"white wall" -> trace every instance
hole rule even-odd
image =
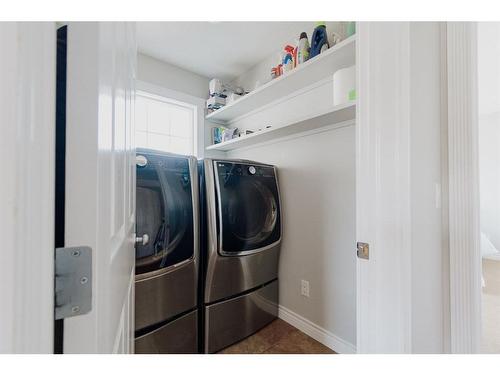
[[[339,338],[355,346],[356,338],[356,315],[355,220],[355,156],[354,125],[347,127],[249,149],[227,153],[229,158],[242,158],[274,164],[278,166],[283,212],[283,238],[279,272],[280,282],[280,305],[309,320]],[[300,295],[300,279],[308,280],[310,284],[310,299]]]
[[[481,230],[490,240],[495,247],[500,250],[500,126],[500,22],[479,22],[478,27],[478,95],[479,119],[479,161],[480,183],[480,212]]]
[[[150,83],[187,94],[200,98],[206,99],[208,96],[208,85],[209,79],[181,68],[142,54],[138,54],[137,78],[138,80]]]
[[[477,26],[478,30],[478,75],[479,97],[478,108],[480,114],[488,114],[500,111],[500,22],[479,22]]]
[[[53,353],[54,317],[54,232],[55,116],[56,52],[56,28],[53,22],[38,23],[30,22],[0,23],[0,48],[3,54],[0,63],[0,159],[4,161],[0,189],[0,236],[2,240],[0,252],[0,353]]]

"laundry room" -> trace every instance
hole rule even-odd
[[[239,354],[293,354],[297,356],[260,356],[257,361],[318,358],[321,362],[353,357],[330,354],[399,353],[471,353],[479,351],[482,319],[479,300],[483,297],[487,350],[496,351],[496,246],[490,245],[480,263],[479,241],[495,243],[495,219],[495,141],[496,85],[499,25],[478,26],[475,22],[353,21],[354,16],[320,11],[309,19],[306,15],[280,20],[276,12],[242,21],[238,15],[193,17],[190,8],[188,17],[167,19],[130,16],[131,21],[72,21],[22,22],[0,23],[0,41],[5,45],[0,68],[2,99],[0,150],[5,166],[0,203],[4,245],[0,270],[0,353],[107,354],[129,354],[124,361],[148,361],[142,372],[161,361],[180,360],[179,365],[201,366],[199,361],[234,361],[240,367]],[[480,85],[476,86],[475,45],[479,40]],[[477,131],[484,152],[475,156]],[[479,205],[486,215],[479,232]],[[478,107],[472,94],[481,87]],[[476,109],[482,122],[475,126]],[[324,354],[312,358],[298,354]]]
[[[136,109],[136,144],[138,149],[137,190],[137,236],[149,236],[149,243],[137,246],[136,284],[136,349],[146,352],[183,350],[160,345],[158,337],[177,337],[175,333],[160,332],[161,322],[169,322],[181,312],[195,311],[193,301],[161,317],[162,306],[150,307],[157,301],[169,305],[181,304],[193,292],[195,268],[200,267],[202,278],[201,327],[202,352],[249,353],[279,352],[288,353],[354,353],[356,344],[355,156],[356,90],[355,77],[356,35],[355,22],[174,22],[142,23],[137,24],[138,47]],[[199,228],[165,228],[157,223],[169,223],[152,207],[160,207],[146,186],[147,161],[162,157],[149,150],[195,156],[203,172],[199,215],[206,218]],[[175,259],[175,230],[201,234],[200,250],[206,252],[183,277],[191,291],[171,292],[168,279],[161,283],[160,268],[172,266],[168,260]],[[155,287],[143,287],[151,269],[141,272],[139,266],[151,255],[161,264],[157,248],[168,234],[173,252],[166,250],[166,263],[153,272]],[[256,299],[267,296],[270,311],[263,314]],[[151,288],[157,288],[165,297],[160,300]],[[171,207],[172,216],[182,211],[182,207]],[[236,300],[224,309],[223,299]],[[166,173],[165,185],[173,185]],[[230,233],[226,236],[220,226],[228,228]],[[221,259],[211,259],[211,250]],[[184,38],[169,38],[176,33]],[[151,215],[158,218],[152,223]]]

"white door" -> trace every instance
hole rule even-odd
[[[135,25],[128,23],[68,23],[67,75],[66,166],[65,246],[91,246],[93,259],[92,273],[92,309],[90,313],[65,319],[64,324],[64,353],[132,353],[134,334],[134,285],[135,177],[135,158],[133,118],[135,66],[136,56]]]

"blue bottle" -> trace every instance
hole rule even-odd
[[[318,22],[316,27],[314,30],[311,41],[310,54],[310,59],[318,55],[325,50],[329,48],[328,39],[327,37],[326,26],[324,22]]]

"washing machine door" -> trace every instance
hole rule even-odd
[[[136,222],[136,231],[138,238],[147,235],[149,241],[145,243],[137,243],[136,248],[136,274],[149,273],[181,263],[193,257],[194,253],[194,238],[193,205],[189,159],[185,157],[168,156],[158,153],[137,152]]]
[[[281,241],[281,223],[280,202],[275,167],[253,164],[215,161],[216,184],[219,213],[219,254],[227,256],[239,256],[259,252],[271,247]]]

